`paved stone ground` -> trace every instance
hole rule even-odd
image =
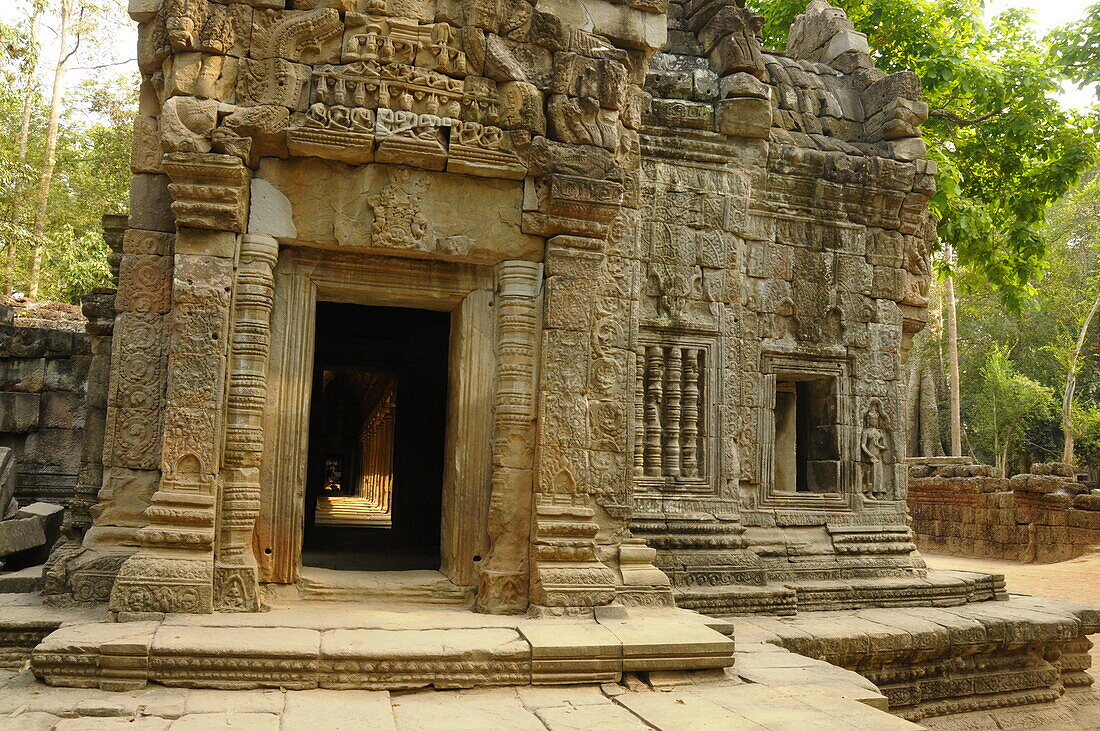
[[[1100,606],[1100,553],[1086,555],[1073,560],[1050,564],[1028,564],[992,559],[984,559],[924,553],[925,559],[931,569],[973,571],[1004,574],[1009,592]],[[1100,693],[1092,689],[1072,692],[1058,704],[1061,708],[1049,713],[1036,713],[1035,709],[1010,709],[984,713],[965,714],[944,718],[923,720],[922,724],[932,729],[1043,729],[1049,731],[1085,729],[1100,729]],[[1091,672],[1095,678],[1100,668],[1100,638],[1092,637],[1096,645],[1092,650],[1093,666]]]
[[[128,693],[49,687],[35,681],[29,672],[0,672],[0,730],[54,729],[58,731],[124,729],[185,731],[230,728],[238,731],[315,729],[329,731],[345,729],[447,729],[451,731],[566,731],[597,728],[601,731],[729,729],[792,731],[819,729],[920,729],[884,711],[885,699],[859,676],[770,646],[757,646],[753,652],[739,653],[738,664],[744,668],[800,666],[793,673],[813,677],[813,681],[788,685],[748,683],[733,672],[650,673],[645,680],[628,675],[622,684],[575,686],[537,686],[440,691],[430,689],[404,692],[367,691],[195,690],[155,687]]]

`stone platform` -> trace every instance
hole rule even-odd
[[[37,595],[8,595],[0,608],[0,642],[9,668],[29,662],[34,675],[47,685],[132,693],[148,686],[222,690],[275,689],[302,691],[316,689],[401,692],[427,688],[439,690],[481,687],[629,684],[632,677],[666,689],[720,677],[779,687],[823,683],[830,672],[843,673],[883,696],[881,707],[909,721],[1017,707],[1030,713],[1065,715],[1066,691],[1100,717],[1100,701],[1091,690],[1089,634],[1100,632],[1100,609],[1021,596],[949,607],[886,608],[714,620],[687,610],[606,608],[596,619],[545,619],[477,614],[459,606],[300,601],[259,614],[170,615],[145,621],[109,622],[101,610],[58,610],[40,606]],[[662,704],[666,701],[636,700],[637,704]]]
[[[677,606],[714,616],[770,615],[787,616],[803,612],[857,609],[868,607],[899,608],[930,606],[960,606],[976,602],[1007,599],[1004,577],[997,574],[963,571],[928,571],[925,577],[871,578],[852,578],[843,580],[781,581],[762,586],[732,585],[713,587],[683,587],[673,590]]]
[[[628,672],[716,669],[733,665],[732,626],[685,610],[605,611],[596,619],[537,619],[477,614],[461,607],[327,602],[302,602],[259,614],[170,615],[161,620],[122,622],[64,622],[40,641],[30,655],[34,673],[50,685],[125,690],[143,687],[149,682],[178,687],[233,689],[256,688],[403,689],[425,687],[466,688],[475,686],[615,682]]]
[[[1046,599],[1015,596],[1005,602],[984,602],[949,608],[867,609],[854,612],[824,612],[788,617],[747,617],[734,620],[739,647],[754,643],[768,643],[857,672],[872,682],[888,697],[891,711],[909,720],[1017,706],[1043,705],[1059,700],[1068,689],[1087,688],[1094,681],[1087,671],[1091,664],[1089,635],[1100,632],[1100,609]],[[755,676],[761,680],[789,674],[780,668]]]
[[[46,686],[29,672],[6,675],[0,670],[0,731],[43,729],[62,731],[120,728],[151,730],[237,729],[293,731],[371,729],[447,729],[451,731],[568,731],[597,728],[605,731],[727,729],[799,731],[814,729],[873,729],[885,731],[921,728],[887,713],[885,697],[860,675],[768,645],[755,645],[750,653],[737,653],[735,668],[699,672],[626,674],[620,683],[480,688],[469,690],[441,690],[381,691],[312,689],[303,691],[268,689],[230,691],[151,687],[126,693]],[[739,675],[737,667],[766,656],[791,668],[790,682],[759,683]]]

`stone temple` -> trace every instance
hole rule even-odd
[[[47,623],[29,645],[36,674],[51,684],[133,689],[149,681],[195,687],[397,687],[616,681],[623,672],[735,667],[731,632],[863,673],[909,718],[1052,700],[1090,680],[1087,634],[1100,630],[1100,615],[1087,608],[1008,597],[1000,576],[927,571],[908,528],[902,369],[912,337],[924,324],[935,224],[927,209],[935,177],[918,130],[928,113],[916,75],[878,71],[862,34],[825,0],[812,0],[780,52],[760,47],[761,18],[732,0],[184,0],[129,0],[140,29],[141,107],[134,144],[132,213],[115,241],[118,287],[87,298],[92,351],[82,465],[63,535],[46,568],[44,600],[58,612],[98,607],[96,629]],[[222,656],[202,644],[225,628],[278,627],[279,608],[325,601],[455,605],[519,639],[463,653],[460,639],[424,656],[383,640],[334,642],[333,633],[382,632],[335,620],[318,641],[252,644],[242,629]]]

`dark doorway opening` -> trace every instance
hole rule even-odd
[[[347,570],[406,570],[439,568],[450,317],[446,312],[320,302],[317,306],[313,396],[311,408],[305,520],[302,565]]]
[[[834,493],[839,491],[840,479],[839,438],[836,404],[836,379],[831,377],[781,376],[776,381],[773,454],[774,466],[774,489],[778,492]]]

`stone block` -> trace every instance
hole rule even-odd
[[[38,592],[42,590],[44,583],[43,571],[45,566],[36,565],[14,571],[0,572],[0,594],[13,594]]]
[[[18,358],[34,358],[46,356],[47,352],[49,331],[43,328],[27,327],[17,327],[13,330],[10,345],[10,356]]]
[[[83,399],[79,393],[75,393],[59,391],[50,391],[41,393],[40,426],[48,428],[81,429],[84,425],[85,417]],[[2,403],[4,394],[0,394],[0,424],[3,424],[3,407]],[[4,430],[0,425],[0,431]]]
[[[16,391],[2,391],[0,395],[0,432],[17,433],[25,433],[37,428],[39,421],[41,397],[38,393],[31,393]],[[7,504],[3,503],[0,509]]]
[[[261,178],[254,178],[251,184],[251,191],[248,230],[249,234],[267,235],[277,238],[294,238],[298,235],[293,219],[293,212],[290,200],[270,182]]]
[[[47,360],[45,365],[43,383],[43,389],[49,391],[62,391],[76,393],[81,393],[85,390],[88,371],[91,363],[91,356],[74,356],[69,358]]]
[[[128,5],[128,11],[132,20],[139,23],[146,23],[152,20],[161,6],[163,0],[129,0]]]
[[[40,392],[43,388],[46,376],[46,361],[40,358],[13,358],[0,360],[0,391]]]
[[[733,137],[765,139],[769,136],[772,124],[770,103],[765,99],[742,97],[744,98],[725,99],[718,102],[716,110],[716,130]]]
[[[41,465],[78,465],[79,461],[81,445],[81,436],[79,430],[48,428],[38,430],[29,434],[25,442],[22,458],[25,462],[34,463]]]
[[[175,233],[175,219],[171,209],[172,200],[168,191],[169,179],[167,175],[147,174],[135,174],[131,185],[130,228],[170,233]]]
[[[46,541],[46,536],[43,522],[38,516],[31,516],[0,521],[0,557],[5,557],[44,545]]]

